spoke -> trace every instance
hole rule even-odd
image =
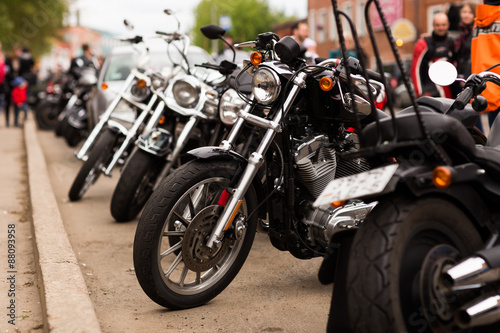
[[[185,218],[175,211],[173,211],[173,213],[186,228],[188,226],[190,222],[187,220]]]
[[[193,219],[196,214],[194,206],[191,195],[188,195],[188,202],[189,210],[191,215],[191,219],[192,217]]]
[[[169,277],[182,260],[182,253],[180,252],[174,261],[169,268],[165,273],[165,277]]]
[[[186,231],[167,231],[163,233],[164,238],[165,237],[170,236],[184,236],[185,232]]]
[[[189,270],[187,266],[184,266],[179,282],[179,286],[183,287],[184,286],[184,282],[186,277]]]
[[[196,275],[196,280],[195,280],[197,284],[201,284],[202,280],[201,282],[201,272],[197,272]]]
[[[182,246],[182,241],[179,241],[179,242],[162,253],[160,255],[160,260],[161,260],[165,257],[177,250],[181,248]]]

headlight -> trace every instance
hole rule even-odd
[[[198,83],[194,80],[190,80],[190,78],[185,78],[174,83],[172,90],[175,100],[180,106],[187,108],[195,106],[198,102],[200,97],[200,87]]]
[[[221,121],[226,125],[233,125],[236,121],[238,117],[237,116],[238,112],[244,108],[246,103],[238,94],[234,89],[228,89],[222,96],[220,100],[219,109],[219,113]]]
[[[267,105],[275,101],[279,94],[281,86],[281,83],[277,74],[269,69],[265,68],[261,68],[256,71],[253,77],[252,84],[252,90],[255,97],[259,103]]]
[[[143,101],[148,97],[150,93],[150,88],[149,90],[148,83],[143,79],[139,79],[131,86],[130,91],[130,93],[133,99],[139,102]]]

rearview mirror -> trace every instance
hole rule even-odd
[[[216,25],[211,24],[201,27],[201,29],[200,29],[204,36],[212,40],[221,38],[225,33],[226,31],[222,28]]]
[[[131,31],[134,30],[134,26],[131,22],[126,19],[123,22],[126,28]]]
[[[440,86],[448,86],[455,82],[457,78],[458,74],[456,69],[454,65],[446,61],[437,61],[430,66],[428,73],[429,77],[431,81]]]

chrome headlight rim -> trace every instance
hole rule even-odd
[[[130,88],[129,92],[132,99],[138,102],[142,102],[148,98],[151,92],[150,87],[150,81],[143,78],[139,78],[134,81],[134,82],[130,87]],[[139,80],[143,81],[144,87],[140,87],[138,84]]]
[[[268,105],[274,102],[278,97],[280,93],[281,89],[281,82],[279,77],[277,73],[269,68],[265,67],[260,67],[254,74],[252,80],[252,91],[254,96],[259,103],[264,105]],[[257,83],[256,80],[262,75],[268,75],[267,77],[268,81],[264,81],[269,84],[269,87],[262,87],[262,83]],[[263,97],[262,93],[266,94]]]
[[[200,82],[196,79],[187,75],[186,77],[180,78],[173,83],[171,91],[175,101],[178,105],[184,108],[192,108],[198,104],[200,100],[202,91]],[[183,89],[178,87],[181,85],[184,85],[184,87],[188,87],[188,90]],[[187,93],[191,93],[191,96],[187,95]]]
[[[219,103],[219,118],[223,124],[230,126],[234,125],[238,118],[238,111],[244,108],[246,102],[241,98],[236,90],[229,88],[222,94]],[[241,107],[237,106],[241,105]]]

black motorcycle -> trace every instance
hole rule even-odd
[[[358,149],[358,136],[350,128],[356,118],[353,108],[361,110],[360,122],[367,125],[374,120],[374,113],[383,118],[386,114],[375,108],[374,97],[385,92],[376,81],[371,81],[368,90],[356,85],[350,90],[346,86],[348,68],[360,83],[367,79],[357,74],[362,70],[354,57],[345,62],[334,59],[318,60],[316,66],[307,66],[301,55],[303,51],[291,37],[280,39],[273,33],[259,34],[256,40],[239,45],[256,48],[244,70],[252,76],[252,93],[245,108],[238,113],[238,119],[226,138],[219,146],[203,147],[188,152],[197,158],[171,172],[148,200],[138,224],[134,242],[134,264],[137,277],[142,288],[151,299],[161,305],[173,309],[180,309],[198,306],[210,301],[226,288],[243,265],[252,245],[257,228],[267,233],[274,246],[301,259],[323,256],[332,235],[339,231],[354,228],[374,206],[357,201],[335,209],[318,209],[311,207],[314,201],[331,179],[369,170],[371,166],[363,159],[348,161],[341,158],[339,153]],[[369,72],[373,78],[380,80],[379,73]],[[245,142],[249,147],[241,149]]]
[[[487,105],[486,100],[478,95],[485,89],[487,81],[500,86],[500,75],[490,72],[491,68],[482,73],[469,77],[462,92],[455,100],[429,99],[429,102],[439,106],[441,112],[413,101],[413,106],[396,115],[364,127],[360,132],[360,149],[349,158],[365,158],[374,166],[381,166],[364,173],[332,181],[315,203],[316,207],[352,200],[377,201],[377,205],[355,231],[331,239],[329,250],[320,272],[320,280],[325,283],[334,282],[328,332],[500,332],[499,294],[500,270],[499,222],[500,178],[500,119],[495,122],[485,146],[479,144],[456,115],[482,111]],[[378,1],[374,1],[380,14],[385,22]],[[397,51],[393,40],[389,37],[395,56]],[[349,191],[341,191],[347,186],[351,187]],[[386,35],[391,36],[386,25]],[[338,22],[338,11],[334,5]]]

